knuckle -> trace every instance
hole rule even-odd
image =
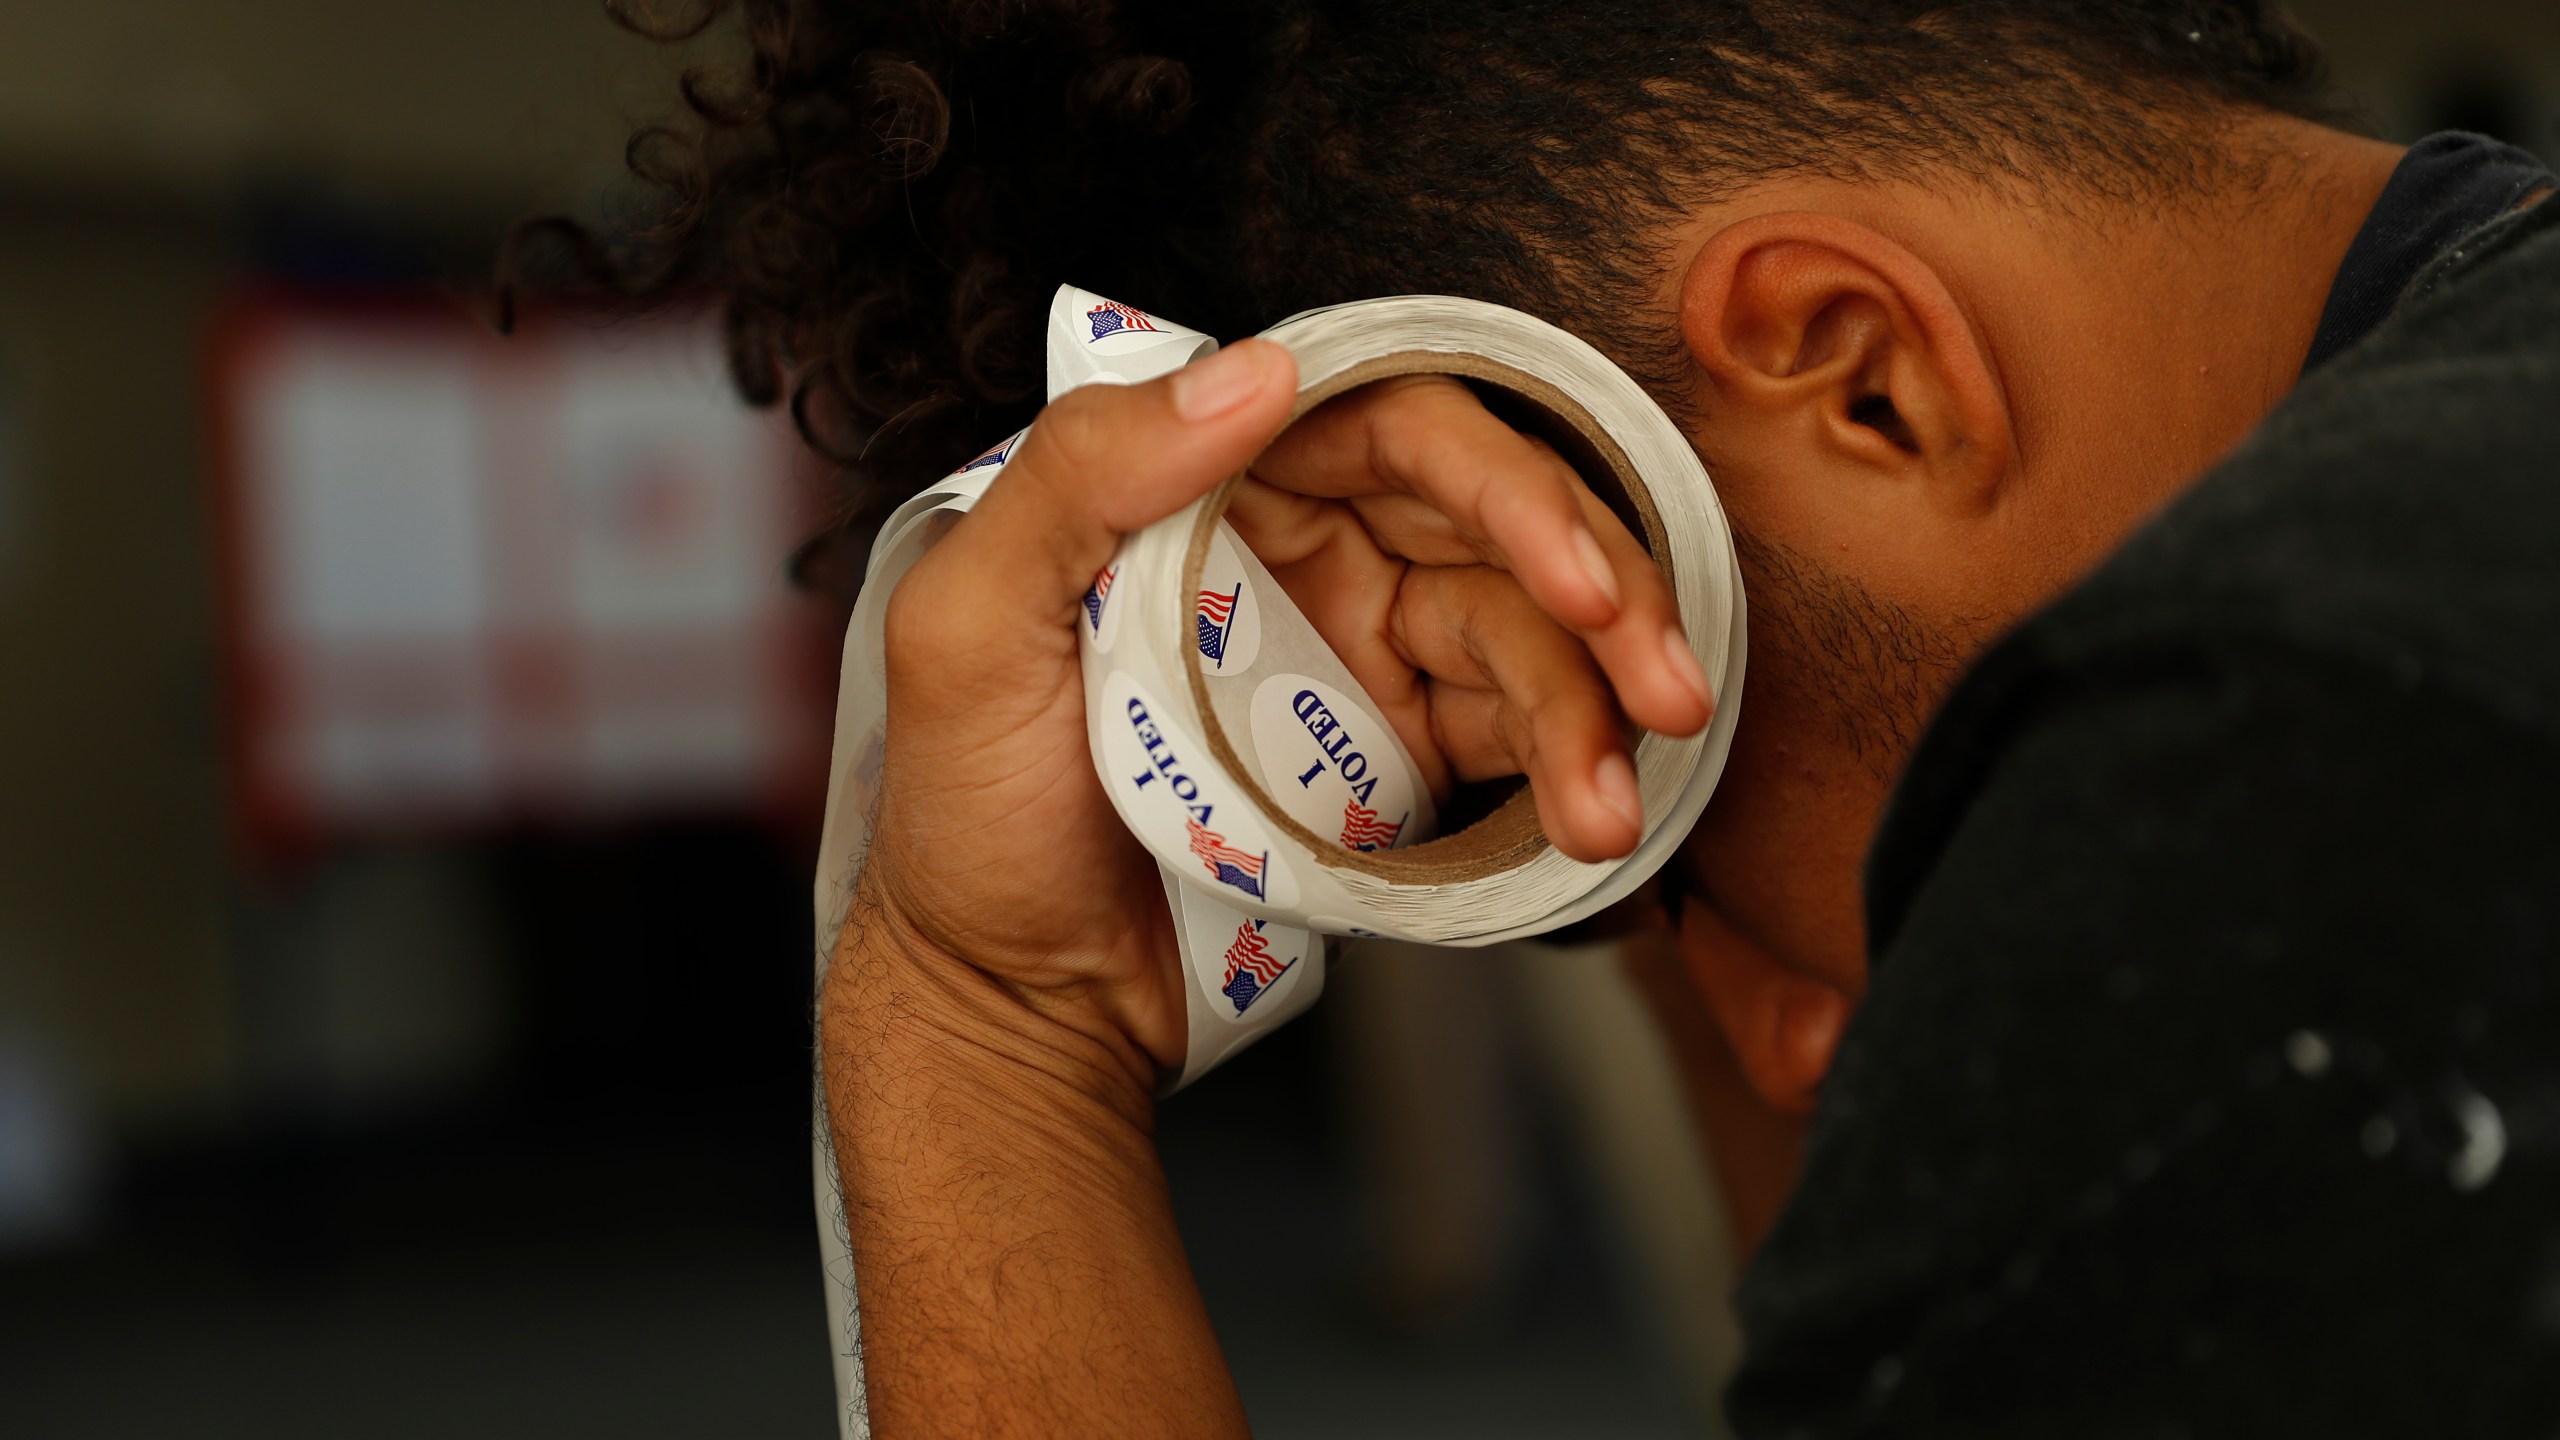
[[[1494,738],[1508,758],[1525,773],[1537,757],[1537,728],[1532,717],[1513,703],[1503,703],[1495,712],[1493,726]]]
[[[1414,628],[1422,622],[1418,614],[1419,598],[1410,584],[1410,571],[1405,581],[1400,581],[1386,608],[1385,637],[1392,651],[1402,662],[1419,670],[1428,670],[1423,663],[1423,653],[1415,644]]]
[[[1045,482],[1073,487],[1076,481],[1103,461],[1112,451],[1110,436],[1118,407],[1109,403],[1115,398],[1096,385],[1070,392],[1050,404],[1040,418],[1036,432],[1044,439],[1040,450],[1048,463],[1034,470]]]
[[[1444,688],[1425,680],[1426,704],[1423,715],[1424,730],[1430,746],[1462,771],[1468,766],[1471,757],[1469,748],[1461,743],[1455,717]]]
[[[1505,538],[1513,542],[1560,543],[1564,537],[1565,517],[1555,502],[1561,497],[1554,487],[1544,484],[1499,483],[1488,485],[1478,508],[1488,545]]]
[[[1388,608],[1388,637],[1398,652],[1420,668],[1445,668],[1445,658],[1453,652],[1469,653],[1466,616],[1448,567],[1408,566],[1399,578]]]
[[[1456,414],[1478,414],[1485,413],[1474,392],[1456,377],[1443,374],[1425,374],[1406,377],[1407,383],[1401,392],[1406,404],[1419,413],[1445,420]]]
[[[1532,643],[1556,629],[1555,623],[1512,571],[1495,557],[1485,564],[1465,570],[1469,613],[1480,618],[1481,626],[1499,637],[1520,637],[1518,643]]]
[[[1473,397],[1444,376],[1413,376],[1379,394],[1367,409],[1372,449],[1383,473],[1408,477],[1420,473],[1420,461],[1430,443],[1450,436],[1453,405],[1474,405]]]
[[[1426,374],[1412,374],[1391,377],[1373,382],[1360,392],[1364,402],[1380,411],[1405,411],[1414,407],[1445,403],[1452,393],[1465,394],[1462,386],[1449,376]]]
[[[1533,750],[1554,746],[1566,754],[1580,750],[1594,732],[1606,727],[1608,711],[1600,698],[1575,684],[1547,690],[1516,704]]]
[[[1678,622],[1676,602],[1669,583],[1654,566],[1649,563],[1634,569],[1634,583],[1627,586],[1621,614],[1654,628]]]
[[[1616,516],[1600,501],[1581,471],[1549,441],[1537,435],[1519,432],[1545,482],[1540,491],[1563,506],[1570,515],[1581,518],[1586,525],[1613,525],[1623,529]]]
[[[1471,641],[1487,601],[1488,589],[1485,580],[1496,573],[1483,566],[1435,566],[1414,568],[1407,583],[1420,617],[1442,626]]]

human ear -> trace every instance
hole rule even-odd
[[[1711,392],[1708,407],[1722,448],[1780,454],[1823,475],[1851,474],[1928,482],[1918,493],[1934,505],[1969,512],[1987,507],[2007,473],[2014,448],[2011,420],[1989,351],[1938,272],[1901,244],[1858,222],[1814,211],[1751,216],[1714,234],[1689,263],[1681,303],[1682,340]]]
[[[1726,924],[1709,906],[1693,902],[1682,908],[1680,946],[1685,966],[1730,1046],[1747,1082],[1764,1103],[1783,1113],[1804,1114],[1813,1107],[1855,1001],[1828,981],[1785,965]]]

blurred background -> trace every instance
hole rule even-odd
[[[594,0],[87,1],[0,10],[0,1434],[15,1436],[829,1436],[833,1407],[807,1179],[808,888],[841,611],[782,584],[782,558],[826,510],[825,480],[772,421],[732,404],[701,315],[612,324],[553,314],[498,342],[477,296],[505,226],[539,209],[609,213],[625,135],[669,110],[671,60],[610,26]],[[1613,953],[1377,951],[1348,963],[1323,1010],[1166,1107],[1163,1144],[1213,1313],[1263,1435],[1703,1435],[1731,1344],[1728,1225],[1682,1112],[1682,1083]],[[2298,2],[2382,134],[2482,129],[2560,158],[2560,9],[2543,0]]]

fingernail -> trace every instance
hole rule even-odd
[[[1588,577],[1614,610],[1621,604],[1621,595],[1612,565],[1596,538],[1588,529],[1576,527],[1572,539],[1578,561]]]
[[[1593,775],[1595,792],[1604,805],[1623,819],[1640,834],[1642,830],[1642,806],[1636,774],[1630,761],[1625,755],[1613,752],[1599,760]]]
[[[1711,714],[1714,708],[1714,697],[1709,680],[1682,631],[1675,627],[1665,630],[1665,653],[1670,668],[1677,677],[1692,690]]]
[[[1172,405],[1179,418],[1195,422],[1211,420],[1228,413],[1247,402],[1263,388],[1268,368],[1262,345],[1242,341],[1177,371],[1171,382]]]

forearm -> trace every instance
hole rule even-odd
[[[1115,1049],[1034,1012],[973,969],[856,920],[839,948],[822,1003],[821,1052],[862,1307],[864,1360],[875,1432],[884,1440],[931,1435],[1243,1436],[1246,1423],[1182,1250],[1151,1136],[1152,1105],[1144,1084]]]

